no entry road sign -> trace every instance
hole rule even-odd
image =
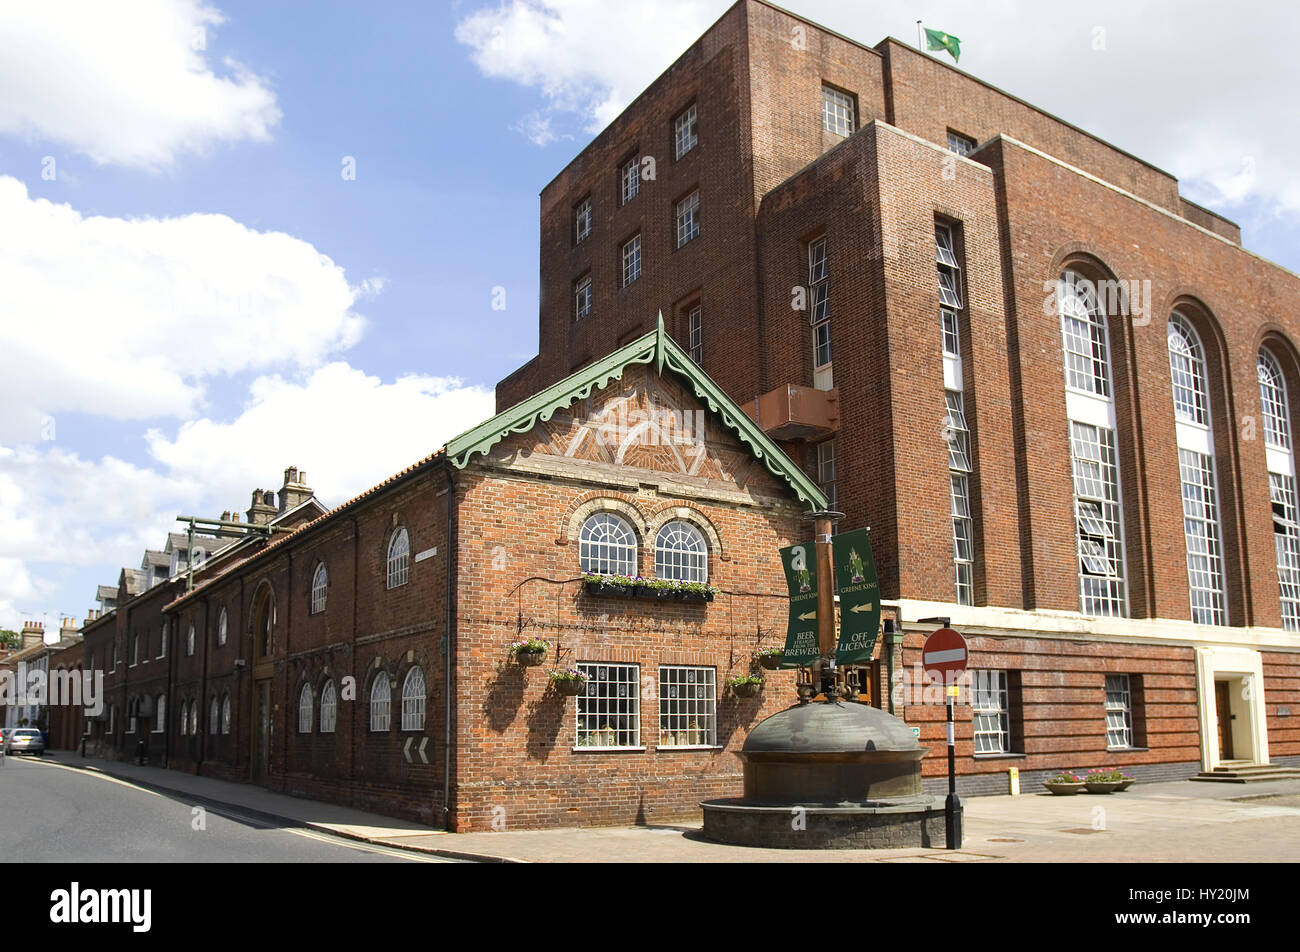
[[[943,628],[934,632],[926,639],[923,649],[923,670],[937,681],[946,682],[952,680],[950,675],[966,670],[968,662],[968,652],[966,640],[960,633],[949,628]]]

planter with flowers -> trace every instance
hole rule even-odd
[[[728,683],[734,695],[740,698],[752,698],[758,695],[764,682],[764,678],[757,676],[740,676],[729,679]]]
[[[1117,770],[1111,770],[1099,768],[1090,771],[1085,779],[1086,788],[1090,794],[1106,794],[1114,792],[1120,788],[1124,781],[1125,777],[1123,773]]]
[[[565,670],[553,670],[549,672],[549,677],[559,693],[564,696],[577,696],[583,693],[589,677],[578,670],[570,668]]]
[[[705,583],[663,579],[637,578],[635,582],[635,593],[637,597],[665,600],[703,601],[712,602],[718,589]]]
[[[530,638],[511,643],[510,653],[521,666],[536,666],[541,664],[549,647],[549,642],[539,638]]]
[[[1083,792],[1086,788],[1087,784],[1084,778],[1068,771],[1062,771],[1042,784],[1054,795],[1071,795]]]
[[[756,656],[761,667],[767,670],[776,670],[780,668],[783,656],[783,648],[773,648],[772,647],[759,649]]]
[[[1135,778],[1121,772],[1118,772],[1123,779],[1122,780],[1117,788],[1116,792],[1122,792],[1126,790],[1136,782]]]
[[[618,575],[603,575],[596,573],[587,573],[584,577],[584,587],[587,593],[600,596],[625,597],[632,595],[638,580],[628,576]]]

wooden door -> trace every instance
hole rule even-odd
[[[1230,683],[1226,681],[1215,681],[1216,713],[1219,749],[1219,758],[1221,762],[1235,759],[1232,741],[1232,721],[1230,699]]]
[[[271,679],[256,681],[253,692],[252,743],[252,773],[254,782],[264,782],[267,778],[270,760],[271,732],[272,719],[270,691]]]

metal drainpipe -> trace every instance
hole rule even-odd
[[[451,771],[452,738],[451,715],[452,669],[455,657],[453,648],[455,620],[453,591],[454,571],[454,546],[453,523],[455,487],[451,464],[448,459],[445,470],[447,479],[446,544],[445,560],[446,564],[446,580],[444,598],[446,609],[446,621],[445,628],[446,648],[443,654],[444,676],[444,785],[443,796],[444,828],[450,830],[451,816],[449,806]]]

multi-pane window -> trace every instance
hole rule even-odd
[[[310,684],[304,684],[300,692],[298,707],[298,733],[303,734],[311,734],[313,727],[314,719],[312,690]]]
[[[977,144],[976,140],[957,132],[948,129],[947,136],[947,146],[950,151],[962,156],[968,156],[975,151]]]
[[[1208,455],[1180,448],[1179,455],[1192,620],[1199,624],[1222,625],[1226,623],[1223,588],[1223,559],[1218,522],[1213,459]]]
[[[390,729],[391,717],[391,683],[386,673],[380,672],[373,680],[370,692],[369,714],[370,732],[385,732]]]
[[[1300,631],[1300,516],[1297,512],[1294,477],[1272,471],[1269,475],[1274,527],[1276,564],[1280,588],[1281,610],[1283,626],[1288,631]]]
[[[956,598],[957,604],[968,605],[973,604],[973,525],[970,500],[969,477],[971,470],[971,459],[968,427],[965,419],[963,395],[959,392],[947,391],[945,395],[947,410],[945,425],[949,452],[951,500],[953,527]]]
[[[1124,550],[1120,520],[1119,490],[1113,431],[1106,428],[1070,420],[1072,463],[1076,514],[1081,597],[1081,609],[1086,615],[1123,616],[1126,604]]]
[[[218,622],[218,634],[217,641],[219,646],[226,644],[228,633],[228,619],[226,609],[223,607],[220,612]]]
[[[708,575],[707,569],[708,553],[703,533],[695,525],[677,520],[666,523],[659,531],[656,540],[655,554],[656,574],[658,578],[690,582],[706,583]]]
[[[1204,355],[1198,336],[1180,315],[1175,314],[1168,327],[1168,341],[1175,412],[1178,420],[1206,426],[1210,425]]]
[[[835,510],[837,503],[837,476],[836,445],[835,440],[831,439],[816,445],[817,462],[817,479],[819,486],[828,499],[828,504],[831,510]]]
[[[337,695],[334,681],[331,679],[326,682],[321,691],[320,706],[320,733],[331,733],[335,732],[337,720]]]
[[[703,351],[702,306],[696,303],[688,312],[688,336],[690,356],[698,365],[702,364]]]
[[[638,279],[641,274],[641,237],[639,233],[622,246],[622,286],[627,287]]]
[[[576,205],[574,214],[575,228],[575,244],[580,243],[591,234],[593,217],[591,200],[589,196]]]
[[[1257,367],[1266,445],[1286,450],[1290,450],[1290,423],[1284,379],[1279,366],[1271,354],[1265,350],[1260,350]]]
[[[222,701],[221,722],[221,733],[224,735],[229,735],[231,731],[232,713],[231,699],[229,694],[225,694]]]
[[[161,694],[156,697],[155,704],[155,713],[153,731],[155,733],[160,733],[165,730],[166,720],[165,714],[166,696]]]
[[[426,683],[421,667],[416,666],[411,668],[404,679],[402,691],[401,726],[402,731],[416,731],[423,730],[425,721]]]
[[[310,609],[313,614],[325,611],[328,582],[328,573],[324,563],[320,563],[317,567],[313,576],[310,601]]]
[[[1096,291],[1091,282],[1072,271],[1066,271],[1058,283],[1058,308],[1062,317],[1067,381],[1068,386],[1101,397],[1110,397],[1108,346],[1106,323],[1097,301]]]
[[[693,104],[674,120],[674,136],[675,158],[680,159],[698,144],[697,106]]]
[[[714,668],[700,667],[661,666],[659,670],[659,748],[716,746],[716,681]]]
[[[946,307],[958,310],[962,309],[960,268],[955,253],[952,229],[944,225],[938,225],[935,232],[936,240],[936,254],[941,303]]]
[[[623,166],[620,172],[621,190],[621,204],[626,205],[639,194],[640,174],[640,156],[634,156]]]
[[[640,718],[639,701],[640,689],[639,666],[634,664],[578,663],[578,670],[587,676],[584,692],[578,697],[577,714],[576,746],[611,749],[640,747]]]
[[[388,590],[407,584],[409,576],[409,538],[405,528],[398,528],[391,537],[387,552],[386,575]]]
[[[958,327],[958,320],[956,311],[948,307],[941,307],[942,346],[944,356],[953,357],[960,357],[960,345]]]
[[[678,204],[676,210],[676,222],[677,246],[681,247],[698,237],[700,232],[699,207],[700,201],[699,192],[697,190]]]
[[[1131,748],[1133,744],[1133,725],[1130,680],[1129,675],[1113,675],[1107,674],[1105,680],[1106,711],[1107,725],[1107,748]]]
[[[593,299],[593,290],[592,277],[588,274],[578,279],[574,287],[574,321],[588,317],[592,313]]]
[[[810,243],[808,248],[809,264],[808,293],[811,310],[810,320],[813,328],[814,366],[818,368],[831,364],[829,281],[827,239],[823,237]]]
[[[580,567],[584,572],[605,575],[637,576],[637,560],[636,536],[629,525],[619,516],[606,512],[601,512],[592,515],[585,521],[580,533],[579,546]]]
[[[1009,697],[1007,672],[999,670],[973,670],[971,685],[971,700],[974,724],[974,749],[976,754],[987,753],[1006,753],[1011,751]]]
[[[823,85],[823,124],[825,130],[843,136],[850,136],[855,130],[855,109],[854,98],[850,95],[827,85]]]

